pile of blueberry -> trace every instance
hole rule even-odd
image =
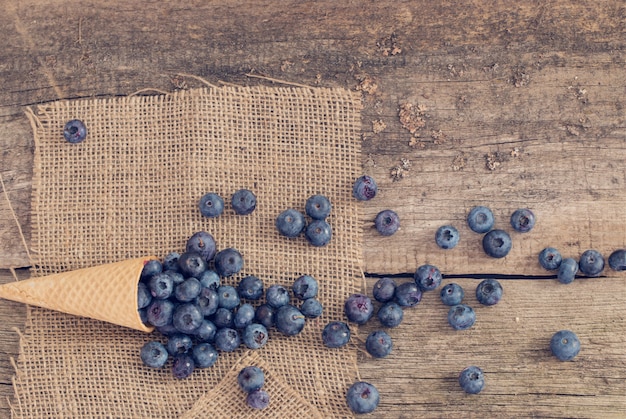
[[[270,404],[270,397],[268,393],[262,389],[265,383],[265,379],[263,371],[258,366],[247,366],[242,369],[237,376],[237,380],[240,387],[247,395],[246,400],[247,405],[254,409],[264,409]]]
[[[330,214],[332,206],[328,198],[323,195],[318,194],[309,197],[306,202],[305,207],[305,213],[312,219],[307,223],[304,215],[298,210],[291,208],[285,210],[278,215],[275,221],[275,225],[279,233],[283,236],[290,238],[297,238],[303,231],[307,241],[313,246],[320,247],[327,245],[330,241],[332,237],[332,229],[330,225],[326,220]]]

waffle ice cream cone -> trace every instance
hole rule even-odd
[[[137,288],[144,263],[156,257],[150,256],[66,272],[9,283],[0,286],[0,298],[11,300],[79,316],[96,319],[146,332],[150,332],[154,329],[144,325],[140,318],[137,307]]]

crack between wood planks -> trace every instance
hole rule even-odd
[[[487,278],[492,278],[502,280],[553,280],[557,279],[557,275],[533,275],[511,274],[489,273],[466,273],[462,274],[442,274],[443,279],[474,279],[481,280]],[[413,278],[415,274],[411,272],[391,274],[387,273],[364,272],[365,278],[381,278],[385,277],[394,278]],[[587,276],[577,276],[576,279],[591,279],[606,278],[606,276],[589,277]]]

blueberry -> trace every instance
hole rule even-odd
[[[171,322],[163,326],[156,327],[156,330],[163,335],[169,337],[180,333],[173,325]]]
[[[158,260],[150,260],[145,262],[140,277],[142,281],[148,280],[154,275],[163,272],[163,267],[162,263]]]
[[[194,301],[194,303],[200,310],[203,316],[209,316],[215,313],[219,306],[219,298],[216,290],[212,289],[214,288],[203,287],[200,292],[198,296]]]
[[[375,197],[378,189],[375,180],[369,176],[365,175],[356,179],[353,185],[353,196],[358,200],[363,201],[367,201]]]
[[[569,330],[560,330],[553,335],[550,342],[550,347],[553,355],[562,361],[568,361],[576,357],[580,350],[580,342],[576,334]]]
[[[482,369],[476,366],[469,366],[464,369],[460,374],[458,379],[460,387],[468,394],[478,394],[484,387],[484,375]]]
[[[528,232],[534,227],[535,223],[535,215],[530,209],[524,208],[522,209],[518,209],[511,214],[510,223],[514,230],[523,233]]]
[[[172,320],[174,327],[183,333],[192,333],[201,325],[203,318],[199,308],[194,303],[185,303],[176,307],[173,313]]]
[[[174,290],[174,297],[180,302],[188,302],[192,301],[197,298],[200,294],[203,288],[199,280],[195,279],[197,278],[190,277],[183,282],[177,285]]]
[[[197,253],[201,255],[204,259],[207,264],[213,259],[216,253],[216,243],[214,237],[210,234],[204,231],[198,231],[191,236],[187,241],[186,246],[186,252],[192,253]]]
[[[435,241],[438,246],[443,249],[452,249],[458,244],[460,237],[458,230],[453,226],[449,225],[445,225],[438,228],[435,235]]]
[[[608,259],[608,263],[611,269],[618,271],[622,271],[626,270],[626,249],[619,249],[612,252]]]
[[[313,298],[308,299],[304,300],[300,307],[300,310],[305,317],[310,318],[316,318],[320,316],[323,312],[323,307],[321,303],[317,299]]]
[[[558,270],[557,277],[558,281],[564,284],[569,284],[574,281],[579,268],[578,264],[576,260],[572,258],[564,258],[561,263]]]
[[[330,241],[332,237],[332,228],[326,221],[322,220],[314,220],[308,224],[305,230],[305,236],[308,242],[312,245],[317,247],[321,247],[327,245]]]
[[[240,299],[237,290],[233,286],[227,285],[222,285],[217,289],[218,299],[218,306],[231,310],[240,305]]]
[[[479,303],[485,305],[494,305],[498,303],[502,297],[503,289],[500,283],[495,279],[491,278],[487,278],[480,282],[476,289],[476,297]]]
[[[337,348],[345,346],[349,342],[351,334],[349,327],[345,322],[337,321],[332,321],[327,324],[324,328],[322,332],[322,340],[325,346],[332,348]]]
[[[138,283],[137,302],[137,306],[139,310],[146,307],[150,304],[152,300],[152,296],[150,291],[145,283]]]
[[[180,271],[180,267],[178,261],[181,255],[177,252],[171,252],[164,258],[163,263],[163,271],[167,271],[169,270],[173,271],[178,272]]]
[[[262,390],[258,390],[251,392],[247,395],[246,400],[246,404],[250,407],[254,409],[260,410],[264,409],[269,406],[270,400],[270,396],[266,391]]]
[[[166,348],[169,354],[173,356],[186,353],[192,348],[193,344],[192,340],[189,336],[185,334],[178,333],[168,337]]]
[[[378,309],[377,316],[382,325],[386,327],[393,328],[398,326],[402,322],[403,318],[403,311],[401,306],[395,302],[389,301]]]
[[[374,331],[369,334],[366,340],[365,346],[368,353],[376,358],[383,358],[387,356],[391,353],[393,345],[391,337],[384,331],[378,330],[379,331]]]
[[[275,326],[278,331],[288,336],[293,336],[299,334],[305,326],[305,318],[298,308],[292,305],[288,304],[278,308],[275,314]]]
[[[318,283],[312,276],[308,275],[302,275],[296,279],[292,285],[292,290],[295,297],[301,300],[305,300],[311,298],[316,297],[318,292]]]
[[[206,270],[197,278],[203,286],[215,290],[221,285],[220,277],[215,271],[211,270]]]
[[[391,278],[385,277],[378,280],[374,285],[372,291],[374,299],[377,301],[384,303],[392,300],[397,286],[395,281]]]
[[[143,363],[147,366],[151,368],[160,368],[164,366],[168,359],[169,354],[167,350],[163,344],[157,341],[149,341],[143,345],[140,351],[140,357]]]
[[[556,248],[550,247],[546,247],[540,252],[538,256],[538,260],[540,264],[544,269],[549,270],[554,270],[558,269],[562,261],[562,257],[560,253]]]
[[[422,297],[422,293],[415,282],[407,282],[397,286],[395,292],[394,299],[397,304],[403,307],[412,307],[416,305],[421,301]]]
[[[419,266],[414,275],[414,279],[416,284],[422,292],[431,291],[435,289],[440,286],[442,279],[442,275],[439,269],[435,265],[426,264],[426,265]]]
[[[195,367],[200,368],[207,368],[213,366],[217,360],[219,355],[216,349],[209,343],[199,343],[193,347],[191,354]]]
[[[471,327],[475,323],[476,317],[474,310],[471,307],[464,304],[459,304],[450,308],[448,314],[448,324],[456,330],[465,330]]]
[[[233,324],[236,329],[243,329],[247,326],[253,322],[255,315],[255,310],[253,306],[248,303],[240,305],[238,309],[233,318]]]
[[[218,329],[223,328],[234,328],[234,314],[232,310],[225,308],[221,307],[220,306],[212,317],[213,322]]]
[[[276,309],[289,303],[290,297],[288,289],[281,285],[275,284],[266,289],[266,302],[271,306]]]
[[[492,212],[489,208],[482,206],[476,206],[471,209],[467,217],[467,223],[471,230],[477,233],[485,233],[491,230],[494,224],[494,216]]]
[[[190,355],[182,354],[175,357],[173,362],[172,369],[172,373],[175,378],[179,379],[183,379],[189,377],[193,372],[195,368],[195,363],[193,359]]]
[[[256,198],[255,194],[251,191],[246,189],[242,189],[235,192],[232,197],[231,202],[232,207],[236,214],[241,215],[247,215],[251,213],[255,210],[256,206]]]
[[[147,307],[145,308],[138,309],[138,314],[142,323],[145,325],[149,325],[149,322],[147,318]]]
[[[79,143],[85,140],[87,133],[87,129],[83,121],[76,119],[67,122],[64,127],[63,134],[66,141],[73,144]]]
[[[238,332],[234,329],[226,327],[218,330],[216,334],[214,344],[217,349],[224,352],[232,352],[239,347],[241,343],[241,339]]]
[[[446,284],[441,290],[440,295],[443,304],[450,306],[461,304],[464,297],[464,291],[462,287],[458,284],[454,283]]]
[[[156,327],[164,326],[172,322],[172,317],[174,309],[174,304],[168,300],[154,299],[147,308],[147,319],[150,324]]]
[[[213,218],[217,217],[223,213],[224,207],[224,201],[218,194],[214,193],[208,193],[203,195],[199,201],[199,208],[200,212],[204,217]]]
[[[174,287],[173,281],[172,277],[168,274],[163,272],[152,276],[148,283],[148,288],[151,294],[154,298],[161,299],[167,299],[172,295]]]
[[[594,249],[590,249],[585,251],[580,257],[579,262],[579,266],[580,272],[589,277],[594,277],[599,275],[603,271],[605,264],[604,258],[600,252]]]
[[[364,324],[372,317],[374,308],[371,299],[365,295],[356,293],[349,296],[346,300],[344,306],[344,311],[349,321],[359,324]]]
[[[194,252],[185,252],[179,257],[178,262],[181,272],[187,277],[193,277],[197,278],[201,276],[203,272],[207,269],[207,265],[205,260],[203,256],[198,253]]]
[[[484,252],[489,256],[495,258],[503,258],[508,254],[512,246],[511,236],[505,230],[494,229],[485,234],[482,241]]]
[[[264,286],[262,280],[255,276],[250,275],[243,278],[238,284],[237,291],[240,297],[241,298],[253,301],[259,300],[263,296],[264,290]]]
[[[275,225],[279,233],[283,236],[291,238],[295,238],[301,234],[305,227],[305,219],[303,214],[292,208],[290,208],[280,213],[275,220]]]
[[[268,304],[262,304],[256,308],[255,313],[255,321],[263,325],[268,329],[274,326],[275,310]]]
[[[269,336],[267,329],[264,325],[257,323],[254,323],[247,325],[242,334],[242,340],[245,346],[250,349],[258,349],[262,347],[267,343]]]
[[[233,275],[239,272],[243,267],[244,262],[242,256],[239,251],[233,248],[227,248],[222,250],[215,255],[214,262],[215,269],[219,276],[227,277]]]
[[[328,217],[331,211],[332,206],[328,198],[323,195],[317,195],[309,196],[306,202],[305,207],[305,211],[307,215],[313,219],[323,220]]]
[[[397,232],[400,226],[400,220],[398,215],[395,211],[387,209],[379,212],[375,218],[374,223],[376,229],[380,235],[385,236],[390,236]]]
[[[376,387],[367,382],[360,381],[355,383],[347,390],[347,403],[349,407],[354,413],[359,414],[371,413],[376,409],[379,403],[380,399],[379,393]]]
[[[237,377],[237,381],[240,387],[244,392],[249,393],[261,389],[265,383],[265,379],[263,371],[259,367],[255,366],[247,366],[240,371]]]
[[[213,342],[217,331],[217,326],[211,321],[205,318],[203,320],[198,328],[193,331],[194,335],[197,341],[202,342]]]
[[[168,270],[164,272],[164,273],[170,276],[172,279],[174,287],[183,282],[184,282],[185,278],[180,272],[175,271],[171,270]]]

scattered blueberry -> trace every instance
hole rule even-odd
[[[446,284],[441,290],[440,295],[443,304],[450,306],[461,304],[464,297],[464,291],[462,287],[458,284],[454,283]]]
[[[247,366],[240,371],[237,377],[237,381],[240,387],[244,392],[249,393],[261,389],[265,383],[265,379],[263,371],[259,367],[255,366]]]
[[[193,253],[198,253],[204,258],[205,262],[209,263],[214,257],[216,253],[216,243],[214,237],[210,234],[204,231],[198,231],[191,236],[188,240],[186,244],[186,252]]]
[[[256,308],[255,313],[255,320],[264,326],[269,329],[274,326],[275,320],[275,309],[268,304],[262,304]]]
[[[292,290],[295,297],[301,300],[304,300],[315,297],[317,296],[318,288],[318,283],[312,276],[308,275],[302,275],[296,279],[292,285]]]
[[[564,258],[561,263],[558,270],[557,277],[558,281],[564,284],[569,284],[574,281],[579,268],[578,264],[576,260],[572,258]]]
[[[469,394],[478,394],[484,387],[484,375],[482,369],[476,366],[469,366],[462,371],[459,376],[459,384],[464,391]]]
[[[581,273],[587,276],[592,277],[598,276],[603,270],[605,265],[604,259],[602,255],[599,251],[592,249],[586,251],[580,256],[579,263],[579,269]]]
[[[217,217],[223,213],[224,207],[224,201],[218,194],[214,193],[208,193],[203,195],[199,201],[199,209],[201,214],[205,217],[213,218]]]
[[[391,278],[387,277],[383,277],[376,282],[373,287],[372,293],[375,300],[384,303],[392,300],[397,286],[395,281]]]
[[[231,204],[236,214],[241,215],[247,215],[251,213],[255,210],[256,206],[256,197],[252,191],[245,189],[241,189],[234,193],[231,200]]]
[[[322,340],[325,346],[332,348],[337,348],[345,346],[349,342],[351,333],[349,327],[345,322],[337,321],[332,321],[327,324],[324,328],[322,332]]]
[[[491,230],[494,224],[494,216],[492,212],[489,208],[482,206],[476,206],[471,209],[468,215],[467,220],[468,225],[473,232],[480,233],[485,233]]]
[[[148,283],[148,288],[151,294],[154,298],[161,299],[166,299],[170,297],[174,290],[174,286],[172,278],[169,274],[163,272],[155,275],[151,277]]]
[[[398,326],[402,322],[403,318],[403,311],[401,306],[395,302],[389,301],[378,309],[377,316],[382,325],[386,327],[393,328]]]
[[[576,357],[580,350],[580,342],[576,334],[569,330],[560,330],[553,335],[550,342],[550,347],[553,355],[562,361],[568,361]]]
[[[177,306],[174,310],[172,320],[174,327],[183,333],[192,333],[201,325],[203,318],[199,308],[194,303],[185,303]]]
[[[305,227],[305,219],[303,214],[293,208],[289,208],[279,214],[275,221],[275,225],[279,233],[285,237],[294,238],[301,234]]]
[[[217,326],[211,321],[205,318],[197,329],[193,332],[196,339],[200,342],[213,342],[217,331]]]
[[[608,259],[608,263],[611,269],[618,271],[622,271],[626,270],[626,249],[618,249],[611,253]]]
[[[358,200],[363,201],[367,201],[375,197],[378,189],[375,180],[369,176],[365,175],[356,179],[353,186],[353,196]]]
[[[327,245],[330,241],[332,237],[332,228],[326,221],[322,220],[314,220],[308,224],[305,230],[305,236],[308,242],[312,245],[317,247],[321,247]]]
[[[168,359],[169,354],[167,350],[163,344],[157,341],[149,341],[143,345],[140,351],[140,357],[143,363],[147,366],[151,368],[160,368],[164,366]]]
[[[512,245],[511,237],[505,230],[495,229],[488,232],[483,238],[482,243],[484,251],[487,255],[496,258],[502,258],[506,256],[511,249]]]
[[[270,400],[270,396],[266,391],[262,390],[256,390],[248,394],[246,398],[246,402],[248,406],[254,409],[260,410],[264,409],[269,406]]]
[[[215,269],[218,275],[225,277],[231,276],[239,272],[243,267],[244,262],[242,256],[239,251],[233,248],[227,248],[220,251],[215,255],[214,262]]]
[[[242,340],[244,344],[250,349],[258,349],[264,346],[267,342],[269,337],[267,329],[264,325],[257,323],[254,323],[247,325],[242,334]]]
[[[192,340],[189,336],[185,334],[178,333],[168,337],[166,348],[169,354],[173,356],[186,353],[192,348],[193,344]]]
[[[400,220],[398,215],[395,211],[387,209],[379,212],[375,218],[374,223],[376,229],[380,235],[386,236],[390,236],[397,232],[400,226]]]
[[[232,310],[225,308],[221,307],[220,306],[212,317],[213,322],[218,329],[223,328],[234,328],[234,314]]]
[[[503,289],[500,283],[495,279],[491,278],[487,278],[480,282],[476,289],[476,297],[479,303],[485,305],[494,305],[498,303],[502,297]]]
[[[67,122],[64,127],[63,134],[66,141],[73,144],[79,143],[84,141],[87,135],[87,129],[83,121],[76,119]]]
[[[539,253],[538,260],[540,264],[544,269],[549,270],[554,270],[558,269],[562,261],[562,257],[560,253],[556,248],[550,247],[546,247]]]
[[[163,264],[158,260],[154,259],[148,261],[145,263],[140,276],[141,280],[147,280],[154,275],[163,272]]]
[[[181,354],[174,357],[172,368],[172,372],[174,377],[178,379],[183,379],[189,377],[193,372],[195,368],[195,363],[191,356],[187,354]]]
[[[190,277],[183,282],[177,285],[174,290],[174,296],[178,301],[183,302],[188,302],[192,301],[197,298],[200,294],[203,288],[199,280],[195,279],[197,278]]]
[[[391,337],[384,331],[380,330],[369,333],[365,345],[367,352],[371,355],[376,358],[383,358],[387,356],[391,353],[393,345]]]
[[[207,265],[205,260],[203,256],[198,253],[194,252],[186,252],[181,254],[178,260],[179,267],[183,275],[187,277],[193,277],[197,278],[207,269]]]
[[[419,288],[422,292],[431,291],[435,289],[440,286],[442,279],[442,275],[439,269],[435,265],[426,264],[426,265],[419,266],[414,275],[415,282]]]
[[[219,298],[216,290],[212,288],[207,287],[203,287],[198,297],[194,300],[194,304],[198,307],[201,312],[203,316],[209,316],[215,313],[219,306]]]
[[[305,205],[305,212],[313,219],[323,220],[328,217],[331,211],[332,206],[328,198],[322,195],[314,195],[308,198]]]
[[[171,301],[167,300],[158,299],[154,299],[147,308],[147,319],[150,324],[156,327],[164,326],[172,322],[172,317],[174,309],[174,305]]]
[[[370,298],[363,294],[356,293],[349,296],[346,300],[344,306],[344,311],[349,321],[359,324],[364,324],[372,317],[374,308]]]
[[[250,275],[243,278],[238,284],[237,291],[240,297],[241,298],[253,301],[259,300],[263,296],[264,290],[264,286],[262,280],[255,276]]]
[[[400,284],[396,287],[395,294],[394,298],[397,304],[403,307],[412,307],[416,305],[421,301],[422,297],[422,293],[415,282],[408,282]]]
[[[235,314],[233,320],[233,324],[236,329],[243,329],[252,323],[254,319],[255,315],[255,310],[253,306],[249,303],[245,303],[240,305]]]
[[[146,307],[150,304],[152,300],[152,296],[146,284],[142,282],[139,282],[138,284],[137,303],[138,310]]]
[[[239,347],[241,343],[241,339],[238,332],[234,329],[226,327],[218,330],[216,334],[214,344],[217,349],[224,352],[232,352]]]
[[[354,413],[359,414],[371,413],[376,409],[379,403],[380,399],[379,393],[376,387],[367,382],[360,381],[355,383],[348,389],[346,398],[349,407]]]
[[[231,310],[237,307],[240,303],[240,299],[237,290],[233,286],[227,285],[222,285],[217,289],[218,301],[218,306]]]
[[[199,343],[193,347],[191,355],[196,368],[207,368],[213,366],[218,359],[219,355],[216,349],[209,343]]]
[[[308,299],[304,300],[300,307],[300,310],[305,317],[310,318],[316,318],[320,316],[323,312],[323,307],[321,303],[317,299],[313,298]]]
[[[523,233],[528,232],[534,227],[535,223],[535,215],[530,209],[524,208],[522,209],[518,209],[511,215],[510,222],[514,230]]]
[[[305,326],[305,317],[298,308],[290,304],[286,304],[277,309],[275,316],[275,326],[278,331],[288,336],[293,336],[299,334]]]
[[[289,303],[290,299],[290,295],[288,289],[281,285],[275,284],[266,289],[266,302],[272,307],[276,309]]]
[[[448,313],[448,324],[456,330],[465,330],[471,327],[475,323],[476,317],[474,310],[471,307],[464,304],[461,304],[451,307]]]
[[[445,249],[452,249],[458,244],[460,236],[458,230],[453,226],[449,225],[445,225],[438,228],[435,235],[435,239],[436,243],[440,248]]]

